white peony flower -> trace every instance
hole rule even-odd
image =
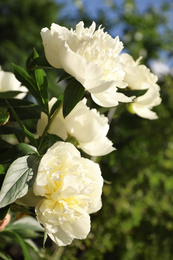
[[[69,137],[74,137],[77,141],[79,143],[78,147],[88,154],[94,156],[100,156],[105,155],[115,150],[112,143],[106,136],[109,129],[108,118],[103,115],[100,115],[96,109],[89,109],[86,104],[86,98],[79,102],[66,118],[64,118],[62,112],[62,108],[54,118],[47,132],[51,134],[55,134],[60,137],[65,141]],[[37,133],[41,136],[47,124],[48,120],[47,115],[41,112],[41,118],[38,122],[37,127]],[[54,98],[49,102],[49,108],[56,102],[56,98]]]
[[[160,88],[156,83],[158,79],[157,76],[152,73],[151,72],[145,65],[140,65],[140,63],[141,57],[135,61],[133,59],[129,54],[123,53],[121,56],[123,60],[124,66],[125,75],[124,79],[128,86],[131,90],[145,90],[146,88],[146,93],[134,99],[133,103],[130,104],[130,109],[135,113],[141,117],[149,119],[154,119],[158,118],[155,112],[151,111],[151,109],[155,106],[159,105],[161,103],[160,92]]]
[[[108,90],[111,88],[113,92],[116,92],[117,88],[124,88],[127,84],[123,82],[124,76],[123,68],[121,62],[120,53],[123,47],[123,45],[118,36],[114,39],[108,34],[104,32],[100,25],[97,31],[95,22],[88,28],[84,28],[84,22],[79,22],[76,26],[76,30],[69,30],[66,28],[53,23],[50,30],[47,28],[43,28],[41,32],[46,58],[51,65],[56,68],[63,68],[68,73],[77,79],[92,95],[98,104],[104,106],[116,106],[118,101],[122,101],[122,95],[125,98],[124,94],[112,96]],[[124,102],[131,102],[132,98],[126,98]],[[109,99],[111,100],[109,105]]]
[[[42,158],[39,167],[37,176],[33,188],[35,195],[45,197],[36,206],[36,213],[38,221],[43,225],[48,235],[57,245],[62,246],[70,244],[74,238],[85,239],[90,230],[90,218],[89,214],[96,212],[101,208],[101,198],[103,182],[99,165],[90,160],[81,157],[79,152],[75,147],[75,146],[69,143],[57,142],[52,146]]]
[[[26,87],[22,86],[21,87],[21,82],[16,79],[15,75],[11,72],[6,72],[1,69],[1,66],[0,69],[0,92],[15,91],[19,91],[24,92],[19,94],[15,97],[21,99],[25,97],[28,91]]]
[[[143,118],[150,119],[150,120],[157,119],[158,117],[156,113],[150,110],[153,108],[153,107],[158,105],[161,103],[160,92],[159,94],[160,87],[156,84],[155,84],[147,90],[145,94],[141,96],[136,98],[134,102],[131,104],[130,104],[132,111],[136,113],[138,115]]]

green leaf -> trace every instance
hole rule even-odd
[[[134,96],[138,97],[144,95],[146,93],[147,89],[141,90],[126,89],[119,89],[118,92],[122,93],[129,97]]]
[[[5,253],[7,252],[1,251],[0,254],[0,259],[5,260],[12,260],[12,258],[7,254]]]
[[[0,213],[0,221],[4,221],[3,220],[7,214],[9,210],[10,206],[8,204],[8,206],[1,208]]]
[[[45,231],[44,233],[43,246],[43,248],[45,248],[45,244],[48,237],[47,233]]]
[[[55,143],[59,141],[63,141],[63,139],[58,136],[54,134],[51,134],[47,133],[46,135],[48,138],[48,146],[49,148]]]
[[[8,149],[5,150],[7,151],[2,154],[1,155],[0,159],[0,163],[6,163],[11,162],[15,160],[19,157],[21,157],[25,155],[37,154],[35,153],[37,153],[37,149],[34,147],[25,143],[20,143],[16,145],[14,145]]]
[[[8,100],[8,104],[7,103],[5,99],[1,98],[3,99],[0,98],[0,107],[8,107],[9,104],[14,107],[16,108],[17,107],[24,107],[35,106],[39,107],[39,106],[34,104],[34,103],[31,102],[26,100],[16,99],[6,99]]]
[[[63,110],[63,114],[64,118],[68,115],[79,101],[80,101],[84,94],[85,89],[84,88],[77,80],[73,79],[67,86],[64,92]]]
[[[1,92],[0,94],[0,98],[13,98],[17,96],[19,94],[23,92],[19,91],[7,91],[5,92]]]
[[[10,117],[10,115],[7,109],[8,108],[2,108],[1,106],[0,111],[0,126],[3,125],[5,125],[8,121]]]
[[[62,75],[60,77],[57,82],[58,83],[66,79],[72,78],[72,76],[66,72],[64,71]]]
[[[5,229],[7,230],[3,229],[5,230],[1,231],[2,232],[5,234],[6,234],[10,237],[14,237],[12,238],[17,242],[18,242],[22,249],[24,255],[24,259],[27,260],[31,260],[31,258],[28,251],[26,244],[21,236],[19,235],[15,232],[11,230]]]
[[[38,58],[39,56],[35,48],[33,48],[33,50],[31,54],[29,56],[26,62],[26,67],[29,74],[31,73],[30,66],[31,68],[31,63],[32,63],[34,59]]]
[[[36,176],[39,162],[39,157],[35,155],[28,155],[19,158],[12,163],[8,170],[3,183],[0,193],[0,208],[2,208],[12,203],[16,200],[24,196],[32,185]]]
[[[30,67],[31,70],[42,69],[48,69],[53,68],[48,62],[45,56],[40,56],[36,58],[31,62]]]
[[[13,114],[13,115],[21,128],[21,129],[26,136],[30,140],[31,144],[34,144],[32,145],[37,146],[37,141],[35,135],[33,134],[29,131],[28,131],[21,121],[13,108],[8,102],[7,99],[6,101],[8,104]]]
[[[40,92],[40,97],[45,108],[48,113],[48,84],[46,75],[43,69],[32,70],[30,69],[31,65],[32,62],[39,57],[39,56],[34,47],[33,51],[29,57],[26,64],[27,68],[27,69],[29,73],[36,83],[39,94]]]
[[[22,68],[14,64],[13,65],[14,73],[16,77],[22,84],[23,85],[28,88],[29,91],[31,95],[33,95],[36,99],[37,101],[41,99],[40,98],[35,85],[32,79],[26,71]]]
[[[50,116],[52,116],[57,109],[59,109],[60,105],[62,104],[63,96],[62,94],[53,105],[50,112]]]
[[[18,133],[20,134],[23,132],[19,129],[14,127],[9,126],[9,127],[5,125],[6,126],[1,126],[0,129],[0,134],[2,135],[6,135]]]
[[[1,163],[0,165],[0,175],[5,173],[5,170],[3,165]]]
[[[13,223],[8,225],[8,229],[9,229],[15,232],[19,235],[24,239],[32,238],[36,238],[41,235],[40,234],[39,232],[43,232],[44,230],[35,218],[30,216],[26,216],[28,217],[24,217],[14,222]],[[25,232],[22,231],[25,230]]]
[[[3,99],[0,99],[0,107],[4,107],[8,108],[10,104],[15,110],[18,116],[21,120],[29,119],[33,119],[36,118],[36,119],[40,118],[40,111],[46,111],[42,109],[42,107],[35,104],[31,102],[24,100],[12,99],[8,99],[7,102]],[[14,116],[12,115],[11,114],[10,121],[12,121],[14,120]]]
[[[40,234],[37,232],[43,232],[44,230],[41,226],[36,219],[30,216],[26,216],[28,217],[24,217],[12,223],[13,224],[9,226],[9,229],[14,231],[18,233],[23,239],[28,238],[35,238],[39,236]],[[25,232],[22,231],[25,230]]]
[[[44,104],[46,111],[48,111],[48,84],[46,75],[44,71],[45,70],[39,69],[34,71],[35,75],[35,78],[37,85],[42,101],[43,105]]]

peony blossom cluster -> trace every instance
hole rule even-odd
[[[117,106],[121,102],[130,103],[133,112],[144,118],[153,119],[157,118],[157,115],[151,111],[152,108],[160,104],[161,100],[159,91],[160,89],[156,83],[157,81],[157,77],[149,71],[147,67],[139,64],[140,58],[135,62],[129,54],[120,54],[123,48],[123,43],[119,40],[118,36],[114,39],[101,28],[101,25],[96,31],[96,25],[94,21],[89,28],[84,28],[83,22],[79,22],[76,26],[76,30],[69,30],[56,24],[52,24],[50,30],[47,28],[43,28],[41,32],[46,58],[51,65],[56,68],[63,68],[68,73],[74,77],[89,91],[94,102],[103,107],[110,107]],[[128,97],[119,90],[126,88],[135,90],[148,89],[145,95],[135,98],[135,96]]]
[[[62,141],[57,142],[47,150],[40,162],[36,179],[31,192],[38,199],[34,205],[38,221],[42,224],[46,232],[49,236],[57,245],[62,246],[70,244],[75,238],[82,239],[86,238],[90,230],[90,218],[89,214],[96,212],[101,208],[101,198],[103,182],[99,165],[91,160],[81,157],[78,148],[91,156],[103,156],[115,150],[112,143],[107,136],[109,129],[108,118],[94,109],[88,108],[86,97],[79,101],[69,114],[65,118],[63,115],[63,110],[61,106],[56,110],[50,120],[51,108],[55,106],[57,99],[53,97],[49,103],[49,114],[42,113],[37,125],[37,132],[41,140],[47,132],[60,137]],[[120,102],[129,103],[131,111],[144,118],[153,119],[157,118],[156,112],[151,111],[153,107],[159,105],[161,101],[160,94],[160,89],[157,83],[157,77],[145,66],[140,64],[140,58],[136,61],[127,53],[120,54],[124,46],[117,36],[115,40],[100,27],[96,31],[96,25],[94,21],[89,28],[84,28],[83,22],[76,24],[76,29],[69,30],[56,24],[52,24],[51,29],[43,28],[41,32],[46,58],[50,65],[58,69],[63,69],[78,81],[90,94],[92,99],[97,105],[108,108],[117,106]],[[137,98],[133,93],[129,96],[125,95],[126,90],[133,92],[135,90],[146,92]],[[76,142],[70,143],[71,139]]]
[[[96,212],[101,208],[101,197],[103,182],[99,165],[90,160],[81,157],[79,152],[72,143],[58,142],[52,146],[42,158],[39,167],[36,180],[33,189],[34,195],[43,197],[36,206],[36,213],[38,220],[44,227],[50,238],[59,246],[63,246],[71,243],[74,238],[83,239],[87,236],[90,230],[90,218],[89,214]]]

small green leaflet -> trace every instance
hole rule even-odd
[[[6,174],[0,193],[0,208],[2,208],[14,202],[18,199],[24,196],[32,185],[36,176],[39,163],[39,159],[38,155],[37,155],[31,154],[33,155],[29,155],[21,157],[14,161],[9,168]]]

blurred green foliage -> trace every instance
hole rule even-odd
[[[161,89],[162,104],[156,108],[159,119],[151,121],[130,114],[125,110],[121,115],[114,118],[111,123],[109,137],[114,143],[117,150],[109,155],[102,158],[100,163],[104,178],[110,183],[105,182],[103,192],[103,208],[97,213],[92,215],[92,229],[86,240],[82,241],[76,240],[71,245],[64,248],[58,248],[48,240],[46,244],[46,254],[45,259],[53,259],[71,260],[84,259],[97,260],[101,259],[112,260],[169,260],[173,259],[173,175],[173,79],[171,75],[167,75],[159,81]],[[14,62],[21,66],[33,45],[39,51],[44,52],[41,48],[40,29],[45,26],[49,26],[51,22],[55,22],[67,25],[83,20],[87,25],[91,24],[90,16],[86,13],[84,9],[80,9],[79,16],[70,20],[70,16],[65,19],[57,20],[61,8],[51,0],[37,1],[6,0],[0,2],[0,20],[1,36],[0,57],[2,68],[9,68],[9,62]],[[122,38],[125,44],[125,48],[135,59],[144,54],[143,62],[148,64],[151,59],[160,57],[163,52],[165,57],[172,58],[173,33],[168,20],[168,13],[173,12],[173,7],[170,1],[164,1],[160,11],[155,9],[150,6],[145,13],[140,14],[134,0],[125,0],[120,11],[116,5],[116,1],[112,2],[111,7],[116,16],[110,20],[102,9],[95,20],[98,24],[102,23],[107,32],[121,23],[123,23]],[[13,6],[15,10],[10,11]]]
[[[57,14],[60,9],[56,3],[50,0],[42,0],[38,1],[30,0],[25,1],[19,0],[0,0],[0,27],[1,35],[0,58],[0,64],[4,70],[11,69],[11,62],[15,63],[21,66],[24,66],[28,56],[31,52],[34,46],[38,51],[42,51],[42,44],[41,40],[40,33],[41,28],[48,26],[55,21]]]

